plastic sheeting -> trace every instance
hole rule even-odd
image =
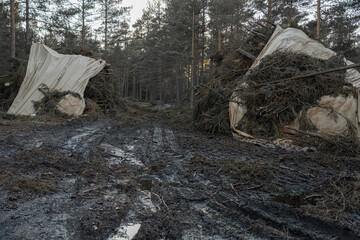
[[[8,111],[8,114],[23,115],[30,115],[36,112],[32,101],[40,101],[44,96],[38,89],[45,84],[50,90],[67,91],[71,91],[79,94],[82,99],[75,99],[68,96],[61,100],[60,105],[58,104],[59,110],[70,115],[81,115],[85,107],[85,101],[83,97],[84,92],[90,78],[95,76],[105,67],[105,61],[100,59],[96,60],[88,57],[77,55],[68,55],[60,54],[46,46],[39,43],[33,43],[31,49],[25,78],[20,88],[17,96]]]
[[[330,136],[340,135],[348,130],[347,123],[349,121],[357,128],[359,136],[360,128],[359,122],[360,116],[360,101],[352,96],[345,98],[341,96],[336,97],[324,96],[318,101],[318,106],[309,109],[306,114],[307,118],[316,126],[319,134]],[[283,29],[277,26],[273,34],[264,48],[252,65],[247,74],[253,69],[260,64],[262,59],[276,51],[287,51],[305,54],[315,58],[326,60],[335,55],[335,52],[325,47],[319,42],[310,38],[302,30],[291,28]],[[229,102],[230,126],[239,136],[247,138],[252,138],[252,136],[235,128],[247,112],[246,107],[240,104],[241,100],[234,92],[233,97],[234,100]],[[345,80],[353,84],[356,88],[360,88],[360,73],[354,69],[348,69]],[[291,126],[298,129],[297,118]],[[344,60],[349,65],[354,63]]]

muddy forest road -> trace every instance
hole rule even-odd
[[[236,141],[227,136],[216,136],[176,129],[160,121],[144,123],[129,127],[118,127],[112,119],[88,120],[81,119],[54,126],[44,126],[13,124],[0,126],[0,240],[25,239],[112,239],[222,239],[360,239],[359,184],[359,173],[360,166],[358,158],[325,155],[314,152],[298,152]]]

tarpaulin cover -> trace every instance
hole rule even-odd
[[[338,97],[324,96],[318,101],[318,106],[308,109],[306,116],[314,125],[318,129],[318,133],[330,136],[340,135],[347,131],[347,121],[350,120],[357,129],[359,134],[360,127],[359,123],[360,115],[359,100],[351,95],[347,97],[339,96]],[[257,66],[258,66],[263,58],[279,50],[305,54],[315,58],[326,60],[335,55],[335,52],[325,47],[319,42],[310,38],[302,30],[291,28],[283,29],[277,26],[273,34],[264,48],[252,65],[248,73]],[[252,138],[252,136],[235,128],[247,112],[246,107],[238,103],[242,101],[235,91],[233,95],[234,101],[229,101],[230,126],[240,136],[248,138]],[[360,88],[360,73],[354,69],[348,69],[345,80],[353,84],[353,87]],[[299,129],[297,118],[291,126]],[[344,60],[349,65],[354,63]],[[334,116],[333,111],[334,109],[338,116]]]
[[[39,101],[45,96],[39,91],[39,87],[46,85],[50,90],[67,91],[78,93],[82,99],[74,99],[68,96],[61,100],[58,110],[70,115],[81,115],[85,107],[85,101],[83,97],[84,92],[90,78],[95,76],[105,67],[105,61],[91,58],[79,55],[68,55],[60,54],[46,46],[39,43],[33,43],[31,49],[25,78],[20,88],[17,96],[8,111],[8,114],[23,115],[30,115],[36,112],[33,103],[35,101]]]

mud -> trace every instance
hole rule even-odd
[[[228,136],[208,135],[176,127],[163,120],[150,121],[125,126],[114,119],[80,119],[53,125],[42,125],[8,121],[0,126],[0,239],[168,239],[360,239],[360,162],[358,158],[329,155],[323,153],[288,150],[237,141]]]

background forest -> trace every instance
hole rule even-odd
[[[339,1],[271,0],[155,0],[149,2],[142,15],[133,26],[130,26],[128,7],[123,7],[121,1],[109,0],[0,0],[0,54],[0,75],[11,72],[11,58],[27,59],[32,42],[41,42],[54,49],[88,49],[109,63],[114,71],[116,89],[122,96],[154,101],[158,100],[169,103],[193,105],[195,100],[192,88],[200,84],[207,83],[212,77],[214,63],[213,57],[217,52],[244,46],[258,24],[276,23],[283,27],[296,27],[302,29],[313,38],[318,38],[326,46],[343,55],[354,62],[360,62],[360,2],[356,0]],[[318,3],[320,7],[320,33],[317,32],[317,15]]]

